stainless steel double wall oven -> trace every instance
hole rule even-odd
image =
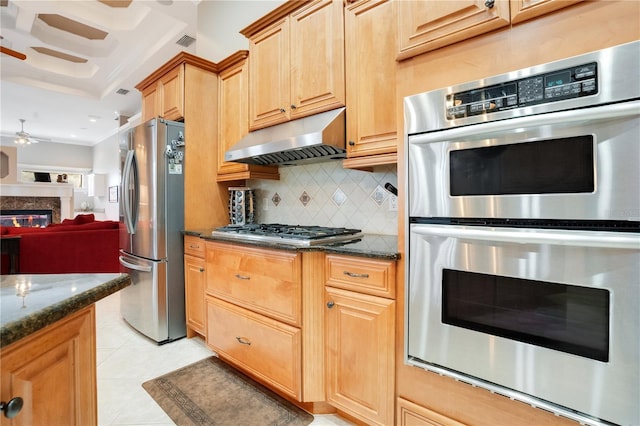
[[[640,425],[640,114],[640,41],[405,98],[407,184],[406,362],[528,403],[587,424]]]

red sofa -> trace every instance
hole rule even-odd
[[[119,243],[119,222],[111,221],[94,221],[94,214],[79,215],[74,219],[65,219],[61,224],[53,224],[44,228],[2,227],[0,231],[1,235],[21,235],[19,257],[19,273],[23,274],[66,273],[93,273],[120,272],[118,257]],[[9,265],[9,258],[3,253],[2,258],[2,274],[8,273]]]

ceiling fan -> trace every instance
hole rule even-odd
[[[16,133],[16,137],[14,140],[15,143],[19,145],[23,145],[34,144],[39,142],[39,140],[32,138],[30,134],[24,131],[24,125],[25,119],[18,119],[21,123],[21,131],[17,132]]]

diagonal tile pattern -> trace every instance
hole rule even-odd
[[[395,166],[376,166],[372,172],[344,169],[340,160],[314,164],[280,167],[280,181],[248,180],[246,185],[255,190],[258,207],[257,212],[257,223],[278,223],[357,228],[372,234],[397,235],[397,211],[390,211],[390,193],[383,188],[388,181],[397,187],[397,172]]]

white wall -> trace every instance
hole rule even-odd
[[[44,142],[23,146],[17,145],[13,142],[13,138],[6,137],[2,137],[1,144],[7,146],[17,146],[17,160],[18,164],[35,165],[63,170],[67,168],[90,170],[92,167],[93,158],[92,147],[60,143]]]
[[[204,0],[198,6],[198,23],[196,53],[199,56],[215,62],[219,62],[239,50],[248,50],[249,46],[248,40],[238,32],[284,3],[284,0]]]

